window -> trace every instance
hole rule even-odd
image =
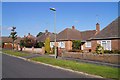
[[[92,42],[88,41],[84,44],[86,44],[86,47],[91,47],[91,43]]]
[[[63,48],[65,48],[65,42],[59,42],[58,45],[58,47]]]
[[[54,42],[50,42],[50,47],[53,48],[54,44]]]
[[[102,40],[101,42],[101,46],[103,46],[104,50],[111,50],[111,40]]]

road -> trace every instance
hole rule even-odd
[[[64,70],[59,69],[47,66],[40,64],[38,64],[30,62],[17,58],[13,57],[3,54],[2,57],[3,62],[2,65],[2,71],[3,69],[2,74],[3,78],[89,78],[91,77],[87,75],[87,76],[85,75],[72,72],[71,72]]]

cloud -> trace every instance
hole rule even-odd
[[[3,27],[2,25],[2,30],[11,30],[13,28],[11,27]]]
[[[13,27],[8,27],[7,30],[11,30],[12,28]]]
[[[76,23],[77,23],[81,22],[78,20],[73,21]]]

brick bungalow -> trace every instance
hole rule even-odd
[[[71,30],[71,28],[67,28],[62,31],[61,32],[57,34],[57,46],[60,48],[64,49],[68,51],[68,50],[72,50],[72,40],[81,40],[82,43],[81,48],[82,50],[86,51],[90,51],[91,49],[91,43],[90,38],[94,36],[100,32],[100,26],[97,22],[96,26],[96,30],[92,30],[82,31],[76,30],[74,26],[73,25]],[[53,43],[54,45],[54,42],[50,42]]]
[[[36,40],[38,41],[36,42],[44,42],[48,36],[49,38],[50,36],[50,41],[54,41],[54,34],[50,32],[47,31],[49,30],[45,30],[45,32],[40,36],[38,36]]]
[[[10,38],[5,36],[3,37],[2,38],[2,48],[8,49],[12,49],[12,45],[13,47],[12,42],[12,38]],[[14,47],[17,48],[18,44],[19,44],[21,39],[23,39],[21,37],[17,37],[17,38],[14,43]]]
[[[96,25],[96,30],[91,30],[81,31],[82,39],[81,51],[82,50],[84,50],[86,52],[90,52],[91,50],[91,40],[90,40],[93,36],[97,35],[100,31],[100,26],[98,22]]]
[[[92,38],[91,37],[92,45],[92,52],[94,52],[97,46],[97,44],[101,44],[104,48],[104,50],[120,50],[120,33],[119,29],[120,31],[120,26],[118,25],[118,21],[120,24],[120,17],[116,19],[103,29],[95,36]]]
[[[72,28],[67,28],[62,31],[61,32],[57,34],[57,44],[55,44],[59,47],[58,48],[64,49],[68,51],[68,50],[72,50],[72,40],[81,40],[81,32],[78,30],[74,28],[76,27],[72,26]],[[52,48],[53,45],[52,44],[54,44],[54,42],[51,42],[51,46]]]

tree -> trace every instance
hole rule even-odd
[[[43,33],[44,32],[39,32],[36,37],[41,36]]]
[[[24,46],[30,48],[34,46],[36,42],[33,38],[31,38],[25,37],[24,40]]]
[[[13,38],[12,39],[13,48],[14,50],[14,42],[17,38],[17,32],[15,31],[16,27],[12,27],[11,32],[9,37]]]
[[[72,43],[72,48],[75,49],[81,49],[81,40],[73,40]]]
[[[48,36],[45,41],[45,51],[48,53],[50,53],[50,38]]]

